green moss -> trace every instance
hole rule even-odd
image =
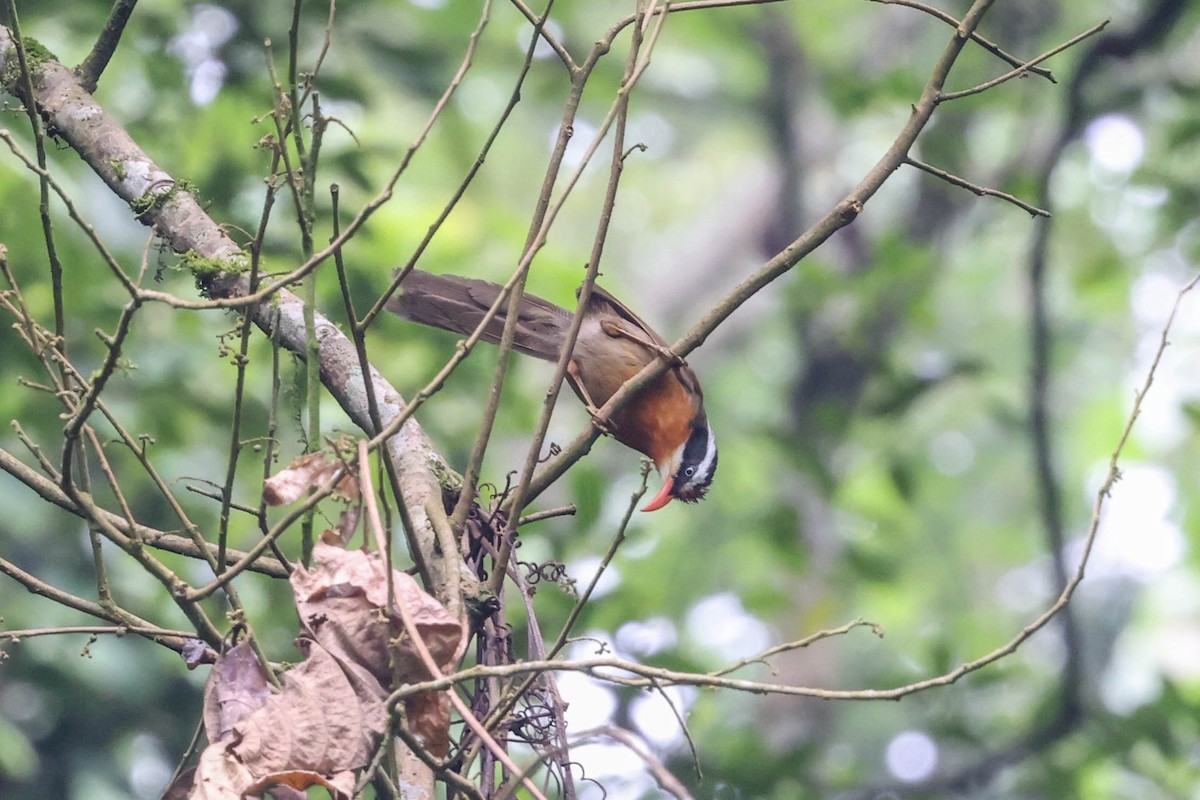
[[[203,280],[215,277],[221,274],[241,274],[249,269],[249,258],[244,254],[239,254],[229,258],[205,257],[194,251],[188,251],[180,255],[180,261],[183,267],[190,271],[197,280]]]
[[[162,182],[157,182],[148,189],[142,197],[130,200],[130,206],[134,213],[139,217],[158,206],[166,205],[168,200],[172,199],[181,192],[186,192],[195,198],[197,191],[195,182],[185,179],[174,182],[166,192],[155,191],[158,187],[162,186]],[[109,161],[114,170],[119,169],[115,162]],[[121,172],[124,172],[124,167],[120,167]],[[118,179],[122,175],[118,173]]]
[[[25,36],[22,40],[28,67],[31,74],[36,73],[41,65],[48,61],[58,61],[57,57],[47,48],[33,37]],[[15,86],[21,77],[20,62],[15,50],[6,65],[0,80],[7,87]]]
[[[47,61],[56,61],[58,60],[54,53],[33,37],[25,36],[23,42],[25,48],[27,60],[31,69],[34,69]]]
[[[110,159],[109,163],[114,172],[115,175],[118,180],[124,181],[127,175],[127,173],[124,162],[116,159]]]
[[[130,201],[130,207],[134,212],[136,216],[142,216],[157,206],[162,205],[174,193],[174,189],[167,192],[150,191]]]
[[[427,461],[428,465],[435,476],[442,489],[444,499],[449,499],[451,503],[455,502],[463,487],[463,477],[453,470],[441,459],[431,454]]]
[[[181,192],[185,192],[195,195],[197,187],[193,181],[183,179],[174,182],[170,189],[164,192],[155,190],[162,184],[156,182],[146,193],[130,202],[131,209],[140,217],[156,207],[160,207]],[[116,171],[117,164],[110,162]]]

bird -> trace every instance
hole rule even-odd
[[[702,391],[695,373],[673,352],[663,338],[613,295],[593,284],[565,378],[595,420],[598,411],[625,382],[658,357],[667,360],[671,366],[642,389],[600,427],[623,444],[649,457],[663,480],[662,487],[642,511],[656,511],[674,499],[693,504],[704,497],[714,477],[718,459],[717,441],[705,413]],[[401,281],[399,291],[384,305],[390,312],[415,323],[466,335],[472,334],[503,289],[499,285],[478,279],[413,270]],[[516,351],[551,362],[558,362],[573,316],[571,311],[527,292],[520,301],[513,345]],[[494,344],[501,340],[508,303],[502,303],[498,314],[484,328],[480,337]]]

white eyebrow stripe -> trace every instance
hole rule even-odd
[[[707,475],[712,467],[717,455],[717,448],[715,435],[710,426],[707,426],[707,446],[705,455],[698,466],[696,475]]]

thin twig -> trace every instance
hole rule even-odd
[[[516,337],[517,324],[521,317],[519,308],[523,295],[528,266],[524,270],[518,269],[516,279],[508,299],[508,304],[491,386],[480,419],[479,430],[463,473],[463,485],[450,518],[452,528],[459,529],[465,520],[469,507],[474,503],[478,478],[499,407],[503,387],[508,371],[510,357]],[[548,0],[545,10],[534,25],[532,36],[527,47],[525,63],[531,63],[537,48],[539,38],[552,9],[554,0]],[[556,175],[559,164],[552,160],[547,177],[547,183],[552,186],[552,176]],[[536,212],[532,228],[536,228],[539,222]],[[544,183],[544,192],[550,187]],[[533,239],[532,229],[529,235]]]
[[[719,675],[726,675],[749,665],[766,663],[766,659],[781,653],[804,649],[817,642],[829,638],[846,634],[858,627],[869,627],[876,636],[883,637],[882,627],[875,623],[869,622],[859,618],[838,627],[819,631],[806,637],[792,642],[776,645],[754,656],[746,658],[710,674]]]
[[[570,633],[604,573],[615,557],[617,551],[625,540],[629,524],[640,500],[645,494],[647,488],[648,466],[643,467],[641,487],[632,493],[628,505],[615,534],[584,592],[579,596],[548,653],[548,658],[554,658],[567,643]]]
[[[958,187],[967,189],[978,196],[989,196],[999,198],[1020,208],[1035,217],[1039,216],[1046,217],[1051,216],[1050,212],[1025,202],[1011,194],[973,183],[953,174],[933,166],[910,156],[905,156],[904,163],[928,173]],[[878,3],[883,0],[873,0]]]
[[[509,0],[535,28],[536,36],[541,38],[551,47],[570,73],[574,73],[578,67],[562,43],[548,30],[544,26],[545,16],[538,18],[523,0]]]
[[[118,638],[133,633],[147,638],[162,637],[173,637],[183,639],[194,639],[194,632],[166,629],[153,626],[125,625],[113,625],[111,626],[70,626],[14,630],[0,630],[0,639],[17,640],[42,636],[84,634],[99,635],[111,634]]]
[[[605,725],[580,732],[572,739],[572,744],[576,745],[599,738],[608,738],[616,741],[642,760],[662,790],[679,800],[693,800],[693,796],[678,778],[656,757],[644,745],[636,736],[626,729],[611,725]]]
[[[29,119],[35,143],[36,163],[39,174],[39,212],[48,260],[54,309],[55,335],[60,341],[65,337],[65,311],[62,279],[63,269],[57,250],[50,210],[50,197],[51,187],[48,173],[45,140],[45,122],[38,113],[33,82],[28,56],[20,26],[15,0],[7,0],[8,21],[21,74],[13,86],[24,98],[24,109]]]
[[[700,763],[700,759],[697,746],[685,719],[663,686],[654,681],[653,687],[659,694],[670,710],[681,730],[689,747],[696,776],[698,781],[703,781],[703,773]]]
[[[951,15],[935,7],[912,0],[869,0],[881,4],[902,6],[915,9],[934,17],[957,29],[959,21]],[[997,45],[973,31],[969,37],[989,52],[1015,67],[1023,65],[1022,60],[1006,52]],[[1045,78],[1052,83],[1058,83],[1049,69],[1034,66],[1027,68],[1029,72]]]
[[[1064,42],[1039,56],[1018,66],[1006,73],[969,89],[942,94],[937,102],[946,102],[981,93],[1012,79],[1028,73],[1032,67],[1099,33],[1109,24],[1110,20],[1106,19],[1096,25]]]
[[[569,504],[564,506],[553,508],[531,513],[521,517],[517,523],[518,527],[544,520],[561,516],[571,516],[577,514],[577,507],[573,504]]]
[[[615,125],[609,180],[594,239],[592,251],[571,324],[568,329],[546,396],[542,411],[515,489],[505,501],[508,518],[501,540],[500,558],[489,582],[489,588],[496,592],[504,579],[506,566],[514,540],[514,521],[528,502],[527,497],[536,467],[541,461],[541,450],[554,408],[573,353],[600,264],[624,163],[624,137],[630,93],[647,67],[666,15],[660,16],[652,33],[645,38],[645,24],[659,4],[652,2],[645,7],[643,24],[635,28],[621,85],[614,100],[575,172],[565,186],[557,205],[549,208],[539,236],[543,240],[558,211],[574,187],[611,126]],[[582,69],[576,79],[576,87],[580,95],[589,72]],[[597,63],[594,55],[584,66],[589,69]],[[607,49],[611,38],[600,41]]]
[[[238,461],[243,445],[241,432],[243,421],[244,399],[249,353],[250,340],[253,324],[251,314],[244,314],[240,326],[238,350],[234,356],[235,380],[225,481],[221,488],[217,535],[218,549],[218,573],[224,569],[231,512],[234,507],[233,494]],[[250,262],[249,285],[252,290],[256,288],[260,279],[261,252],[277,193],[277,185],[274,177],[280,160],[279,152],[275,150],[272,154],[269,173],[272,177],[266,181],[266,190],[257,230],[250,246]],[[265,506],[260,502],[260,506],[254,513],[265,523]],[[270,456],[270,433],[268,439],[268,459]]]
[[[58,604],[106,621],[176,651],[181,651],[186,641],[195,638],[194,632],[177,637],[172,632],[161,629],[149,622],[114,606],[105,607],[100,604],[77,596],[56,587],[19,567],[0,556],[0,572],[15,580],[32,593],[46,598]],[[157,631],[166,631],[160,635]]]
[[[112,337],[103,337],[108,351],[103,364],[91,379],[85,383],[87,390],[76,409],[67,409],[71,416],[64,428],[63,437],[64,444],[60,470],[65,490],[72,479],[71,459],[81,430],[96,406],[101,393],[116,370],[121,356],[121,351],[125,338],[129,335],[133,318],[142,304],[134,298],[125,305],[119,317],[116,331]]]

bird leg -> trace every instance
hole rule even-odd
[[[639,332],[631,330],[625,326],[610,320],[603,320],[600,324],[603,331],[610,336],[626,338],[642,346],[655,353],[673,367],[686,367],[686,361],[667,347],[651,340]]]
[[[614,431],[611,422],[600,418],[600,409],[593,401],[581,378],[577,363],[573,358],[567,364],[567,376],[580,395],[586,410],[590,416],[592,424],[603,434],[613,435]]]

